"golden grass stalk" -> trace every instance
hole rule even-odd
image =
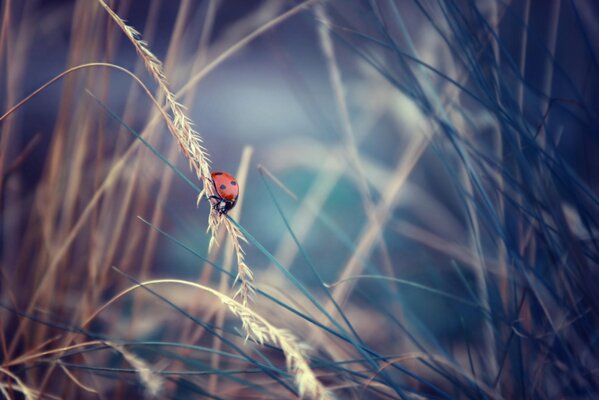
[[[78,219],[67,235],[62,241],[51,256],[48,266],[43,269],[41,282],[38,288],[29,299],[29,305],[26,313],[30,313],[34,308],[40,297],[48,290],[45,289],[51,285],[52,279],[45,279],[55,275],[61,261],[92,214],[93,209],[98,203],[106,191],[115,184],[117,178],[126,165],[126,161],[129,157],[141,143],[137,141],[136,145],[131,146],[123,156],[113,165],[104,181],[88,202]],[[171,124],[167,114],[162,110],[154,97],[141,80],[129,71],[119,66],[108,63],[88,63],[71,68],[59,74],[41,86],[24,99],[11,108],[4,114],[0,117],[0,121],[2,121],[25,104],[31,99],[65,76],[79,70],[95,67],[102,67],[111,68],[123,72],[129,76],[140,85],[149,98],[157,107],[168,125]],[[19,342],[17,339],[26,331],[27,323],[21,323],[13,336],[11,345],[9,349],[9,355],[13,352]],[[94,97],[91,93],[92,92],[87,92]]]
[[[162,284],[175,284],[193,287],[209,293],[217,297],[222,303],[226,305],[230,312],[241,320],[243,329],[246,335],[262,345],[267,342],[280,347],[285,356],[287,368],[294,379],[299,391],[300,397],[321,400],[333,399],[333,396],[316,377],[307,360],[307,346],[299,341],[297,337],[287,330],[278,328],[269,323],[266,319],[245,305],[226,295],[212,288],[193,282],[176,279],[160,279],[142,282],[126,289],[112,298],[86,320],[85,325],[101,313],[105,309],[119,299],[138,288]]]
[[[98,393],[95,389],[85,385],[74,375],[68,369],[61,361],[56,362],[59,366],[72,382],[73,382],[79,387],[85,391],[96,394]]]
[[[364,268],[364,265],[361,260],[365,259],[372,249],[376,244],[376,240],[380,234],[381,225],[378,221],[388,221],[388,215],[395,206],[399,193],[428,145],[428,140],[425,138],[415,137],[408,146],[403,157],[398,163],[389,182],[388,190],[383,193],[383,198],[376,206],[376,214],[362,230],[356,249],[347,262],[338,280],[342,280],[350,276],[359,275]],[[341,306],[346,302],[350,294],[353,289],[353,285],[350,287],[345,286],[336,288],[333,292],[333,296]],[[325,308],[331,313],[335,311],[334,306],[330,300]]]
[[[240,240],[247,241],[243,235],[235,225],[228,219],[223,218],[222,220],[229,235],[231,243],[236,255],[238,270],[234,285],[239,281],[239,289],[235,292],[234,297],[235,299],[239,298],[244,306],[247,306],[248,300],[253,297],[255,290],[253,284],[253,272],[245,262],[245,253],[241,245]]]
[[[140,33],[126,23],[102,0],[98,0],[100,4],[121,29],[135,48],[137,53],[142,59],[147,69],[164,93],[166,102],[172,113],[171,124],[167,124],[171,133],[175,138],[194,172],[203,185],[203,189],[198,198],[198,203],[203,196],[209,197],[216,195],[214,188],[210,179],[209,157],[207,151],[203,146],[203,141],[199,133],[194,129],[191,119],[186,116],[183,110],[184,106],[177,102],[176,96],[170,89],[160,61],[149,49],[146,42],[141,39]],[[211,245],[216,242],[216,235],[219,225],[223,222],[232,242],[237,257],[238,271],[237,278],[241,284],[237,294],[241,297],[243,304],[247,304],[248,297],[253,292],[252,271],[245,262],[244,253],[240,243],[241,240],[246,241],[243,235],[230,221],[218,214],[214,209],[210,211],[208,221],[208,229],[211,233]]]
[[[357,187],[360,192],[364,208],[370,224],[376,228],[373,232],[376,236],[377,241],[376,246],[381,249],[383,267],[391,277],[394,272],[386,242],[381,235],[384,220],[377,219],[379,215],[377,207],[370,192],[368,180],[356,140],[356,135],[353,128],[347,101],[347,96],[330,31],[330,22],[325,5],[319,2],[315,7],[315,14],[321,24],[318,28],[319,42],[326,60],[331,87],[336,101],[339,121],[347,156],[348,166],[353,168],[357,182]]]
[[[101,5],[122,30],[135,48],[137,53],[142,59],[148,71],[153,77],[164,94],[167,106],[171,109],[173,126],[168,128],[177,141],[195,173],[204,185],[204,190],[210,195],[215,195],[214,191],[210,184],[210,177],[209,158],[206,150],[203,146],[203,140],[197,131],[193,129],[193,123],[185,114],[183,110],[183,106],[177,102],[176,97],[170,89],[160,61],[149,49],[146,42],[143,41],[139,32],[132,27],[128,25],[102,0],[98,0]]]
[[[19,377],[12,373],[8,370],[0,367],[0,374],[4,374],[13,379],[16,383],[16,387],[10,385],[6,385],[6,388],[17,389],[21,392],[26,400],[32,400],[38,397],[34,395],[34,391],[26,386],[19,378]],[[2,391],[4,396],[8,399],[9,397],[5,391],[5,385],[2,383]]]
[[[235,207],[230,213],[232,217],[239,219],[243,205],[243,197],[242,192],[246,186],[247,178],[250,166],[250,163],[253,152],[252,146],[245,146],[241,158],[238,169],[235,174],[240,190],[240,198]],[[214,371],[219,368],[220,355],[217,351],[221,349],[222,341],[215,336],[213,339],[212,347],[215,351],[211,358],[211,367]],[[232,243],[228,243],[225,247],[225,253],[223,262],[223,266],[227,271],[231,271],[234,251],[232,248]],[[215,392],[218,385],[219,378],[219,374],[214,374],[210,376],[208,387],[210,392]],[[215,326],[220,327],[223,325],[225,317],[225,310],[220,306],[215,319]],[[222,273],[219,288],[219,292],[225,292],[228,284],[228,276]],[[251,296],[247,294],[240,294],[243,306],[248,306],[242,301],[247,299]],[[239,290],[244,289],[243,285]]]
[[[37,390],[31,388],[20,386],[14,386],[13,384],[0,382],[0,391],[5,399],[12,399],[16,397],[9,395],[8,390],[22,393],[25,400],[34,400],[41,399],[41,392]],[[61,400],[61,398],[50,394],[44,393],[44,399]]]

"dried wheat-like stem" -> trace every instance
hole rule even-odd
[[[140,33],[126,23],[102,0],[98,0],[101,5],[122,30],[135,48],[138,54],[142,59],[147,69],[165,95],[166,103],[171,110],[172,116],[172,123],[167,125],[172,133],[197,176],[203,184],[203,189],[198,198],[198,204],[204,195],[208,197],[216,195],[215,191],[210,179],[209,157],[199,133],[193,129],[193,123],[184,113],[184,106],[177,102],[175,94],[170,90],[160,61],[149,49],[146,42],[141,39]],[[244,253],[239,240],[245,240],[244,235],[227,220],[214,210],[210,211],[208,222],[208,229],[211,233],[211,245],[216,242],[216,233],[222,221],[225,221],[225,226],[232,240],[237,257],[238,265],[238,273],[237,277],[240,282],[241,286],[236,295],[241,297],[243,304],[246,304],[253,291],[252,274],[251,270],[244,261]]]
[[[331,398],[328,392],[316,378],[306,359],[306,354],[307,346],[299,341],[292,333],[286,330],[275,327],[263,318],[247,307],[233,299],[226,296],[214,290],[208,290],[220,299],[222,303],[228,307],[232,314],[240,318],[244,330],[246,334],[260,344],[268,342],[279,346],[285,355],[288,370],[293,374],[301,397],[308,396],[306,397],[320,399]],[[203,287],[205,290],[210,288]]]
[[[176,139],[194,171],[198,177],[204,184],[204,189],[210,194],[214,194],[212,189],[207,183],[210,176],[209,159],[207,152],[202,143],[202,139],[198,132],[193,129],[193,123],[185,114],[183,105],[177,102],[176,97],[170,89],[163,71],[162,64],[158,59],[148,48],[147,43],[142,40],[140,33],[130,26],[122,19],[102,0],[97,0],[122,30],[134,46],[137,52],[144,62],[148,71],[156,81],[160,88],[164,93],[166,100],[166,104],[171,108],[174,129],[170,131]]]
[[[260,344],[267,342],[279,346],[285,355],[288,370],[294,375],[300,396],[317,399],[331,399],[332,395],[318,380],[308,363],[306,357],[307,346],[303,344],[290,332],[271,325],[268,321],[245,305],[213,289],[196,283],[179,280],[162,280],[162,282],[170,282],[190,285],[208,292],[218,297],[221,302],[227,306],[231,312],[241,320],[243,328],[246,334]],[[227,220],[228,224],[233,225]]]
[[[247,240],[239,230],[229,219],[223,218],[223,222],[231,240],[237,259],[238,271],[235,282],[239,281],[240,285],[234,296],[235,299],[240,298],[243,306],[247,306],[248,300],[252,298],[255,292],[253,285],[253,272],[247,265],[245,262],[245,253],[241,246],[240,240],[247,243]]]
[[[316,377],[307,360],[306,354],[308,347],[300,342],[291,332],[275,327],[264,318],[247,306],[224,294],[212,288],[193,282],[175,279],[161,279],[142,282],[126,289],[112,298],[85,322],[88,323],[107,307],[130,292],[143,287],[161,284],[178,284],[193,287],[209,293],[217,297],[221,302],[227,306],[231,313],[241,320],[243,329],[248,338],[253,338],[258,344],[270,343],[281,348],[285,356],[288,370],[293,375],[301,397],[322,400],[327,400],[335,398],[322,384]],[[106,343],[112,346],[114,344]]]

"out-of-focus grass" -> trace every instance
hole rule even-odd
[[[136,29],[162,62],[167,79],[205,140],[215,168],[238,172],[244,202],[227,220],[247,237],[246,260],[254,268],[256,292],[248,310],[301,341],[312,372],[337,398],[597,398],[597,329],[599,325],[597,160],[599,64],[596,21],[599,9],[594,3],[565,0],[508,2],[428,1],[229,2],[220,0],[170,2],[155,0],[109,4]],[[78,67],[0,119],[1,232],[0,391],[6,398],[298,398],[297,365],[285,365],[290,350],[276,340],[257,341],[222,302],[237,292],[231,244],[209,247],[207,203],[194,204],[200,188],[151,99],[131,77],[109,66]],[[147,85],[159,103],[164,99],[122,33],[96,2],[6,2],[0,6],[0,106],[3,114],[54,76],[87,63],[110,63],[127,69]]]

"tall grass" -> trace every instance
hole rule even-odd
[[[316,398],[597,398],[597,329],[599,325],[597,155],[599,65],[595,3],[566,0],[534,1],[276,1],[229,2],[220,0],[168,2],[75,1],[71,4],[4,1],[0,8],[0,198],[2,230],[0,312],[0,392],[4,398]],[[236,173],[241,199],[227,216],[210,208],[211,167]]]

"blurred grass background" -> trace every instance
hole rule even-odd
[[[215,168],[238,174],[243,195],[232,217],[252,236],[245,248],[259,291],[251,307],[276,326],[290,330],[311,347],[310,362],[320,380],[339,398],[597,398],[598,208],[599,7],[594,1],[570,0],[475,1],[373,0],[283,2],[274,0],[122,1],[109,5],[138,31],[164,65],[166,77],[202,136]],[[234,294],[233,280],[219,270],[237,272],[226,244],[208,251],[207,203],[194,204],[197,191],[151,151],[156,150],[193,181],[186,162],[150,100],[131,77],[111,67],[95,65],[69,73],[0,119],[1,233],[1,347],[0,392],[7,398],[126,398],[152,396],[149,382],[158,382],[158,398],[294,398],[299,395],[278,348],[246,342],[238,320],[225,313],[220,301],[196,290],[165,284],[123,296],[87,322],[91,315],[134,281],[158,278],[186,279]],[[87,63],[113,63],[135,73],[152,91],[157,87],[120,30],[95,1],[2,1],[0,9],[0,109],[2,114],[59,73]],[[142,135],[149,145],[137,140],[127,127]]]

